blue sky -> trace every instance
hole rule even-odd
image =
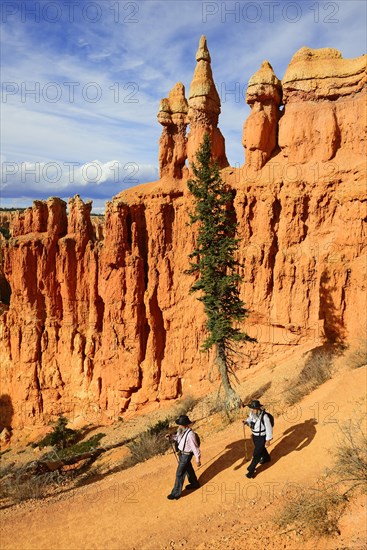
[[[242,126],[250,111],[243,98],[248,80],[266,58],[270,61],[278,77],[282,78],[294,53],[303,46],[315,48],[332,47],[340,50],[345,58],[361,56],[366,50],[366,4],[365,0],[317,1],[301,0],[297,2],[278,0],[238,2],[204,2],[196,0],[165,1],[67,0],[3,0],[1,4],[1,72],[2,88],[1,111],[1,206],[29,206],[32,200],[56,195],[66,198],[78,193],[85,199],[93,199],[95,211],[103,211],[105,202],[125,188],[158,178],[158,143],[162,128],[156,120],[159,103],[177,81],[182,81],[188,91],[196,63],[195,54],[201,33],[207,36],[214,76],[223,103],[219,124],[226,141],[227,155],[232,166],[243,164]]]

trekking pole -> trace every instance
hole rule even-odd
[[[246,428],[246,423],[243,419],[242,424],[243,424],[244,438],[244,443],[245,457],[246,462],[247,460],[247,446],[246,435],[246,431],[245,426]]]
[[[173,451],[174,454],[177,462],[179,462],[179,461],[176,451],[175,446],[175,442],[173,441],[171,441],[171,444]]]

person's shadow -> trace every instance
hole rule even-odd
[[[317,422],[313,417],[299,424],[294,425],[289,428],[281,435],[281,439],[274,447],[270,446],[268,450],[271,456],[271,462],[261,465],[261,471],[263,471],[275,463],[283,457],[295,451],[300,451],[309,445],[316,435],[316,426]],[[241,439],[226,446],[223,453],[200,475],[199,481],[202,486],[211,480],[222,471],[229,468],[242,457],[241,463],[235,466],[233,470],[240,470],[243,466],[251,461],[253,450],[253,446],[252,439],[246,439],[246,457],[245,454],[245,440]]]
[[[245,446],[244,439],[240,439],[240,440],[233,442],[226,446],[222,454],[210,465],[202,472],[198,480],[201,486],[207,483],[215,477],[221,472],[229,468],[236,462],[241,458],[243,458],[245,453]],[[246,441],[247,447],[249,453],[249,441]]]
[[[268,447],[271,457],[271,462],[257,466],[263,471],[274,464],[283,457],[295,451],[300,451],[309,445],[316,435],[316,430],[315,426],[318,422],[313,418],[302,423],[289,427],[280,437],[281,439],[274,448]],[[202,472],[198,478],[199,483],[202,486],[210,481],[214,478],[221,472],[231,467],[237,461],[242,458],[241,462],[232,469],[238,470],[251,461],[253,450],[252,440],[246,438],[246,457],[245,454],[245,440],[241,439],[231,443],[224,448],[223,452],[219,454],[219,457]],[[185,496],[186,491],[181,495]]]
[[[302,423],[292,426],[285,431],[282,438],[275,447],[268,447],[271,457],[271,462],[261,466],[262,471],[272,466],[283,457],[295,451],[300,451],[309,445],[315,437],[317,420],[314,418],[306,420]]]

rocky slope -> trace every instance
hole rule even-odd
[[[184,273],[195,236],[187,225],[191,200],[186,187],[187,174],[186,157],[190,162],[206,130],[213,138],[213,154],[223,168],[222,175],[234,191],[234,206],[239,226],[240,246],[239,255],[244,264],[241,295],[252,312],[244,327],[259,343],[246,346],[239,367],[244,369],[264,357],[276,359],[298,346],[313,347],[325,341],[345,343],[353,335],[363,334],[366,323],[365,292],[366,285],[365,186],[366,56],[346,61],[337,50],[302,48],[292,59],[281,83],[267,61],[250,80],[246,99],[253,109],[244,127],[245,164],[240,170],[228,166],[223,137],[217,126],[220,106],[212,75],[206,40],[202,36],[188,102],[182,84],[177,84],[160,107],[158,119],[163,126],[159,158],[162,179],[118,194],[107,206],[104,227],[91,223],[91,204],[84,204],[78,195],[69,201],[68,215],[63,200],[35,201],[34,206],[11,220],[12,238],[2,243],[0,342],[1,378],[1,427],[11,424],[14,428],[46,421],[60,414],[108,421],[122,414],[187,394],[204,393],[210,384],[207,378],[211,357],[198,350],[204,338],[204,318],[200,303],[188,293],[193,279]]]

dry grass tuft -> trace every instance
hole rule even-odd
[[[55,482],[55,473],[44,474],[35,476],[25,467],[11,472],[2,479],[0,485],[0,499],[10,499],[11,502],[16,503],[31,499],[41,499],[45,497],[49,490],[51,485]]]
[[[128,445],[131,452],[131,458],[133,463],[143,462],[154,456],[159,454],[163,454],[167,451],[170,446],[170,442],[166,440],[162,434],[158,434],[154,433],[144,432]]]
[[[334,489],[323,487],[316,488],[304,488],[302,493],[289,500],[282,510],[278,513],[275,519],[276,523],[281,527],[285,528],[289,527],[301,531],[308,536],[327,536],[339,533],[338,522],[343,512],[347,500]]]
[[[358,418],[350,419],[345,423],[339,427],[341,432],[334,452],[335,456],[335,464],[332,471],[327,472],[336,476],[340,483],[347,487],[345,494],[358,488],[367,493],[367,428],[366,424],[367,416],[365,413]]]
[[[336,446],[333,450],[335,457],[335,463],[332,469],[326,470],[327,480],[315,487],[305,487],[301,493],[292,497],[274,519],[281,527],[305,532],[309,536],[321,536],[339,534],[338,523],[348,501],[348,494],[358,488],[367,493],[367,456],[366,452],[367,442],[366,415],[356,415],[353,420],[348,420],[344,425],[340,426],[341,434]]]
[[[367,339],[362,339],[359,346],[351,350],[346,356],[346,362],[348,366],[352,369],[356,369],[367,365]]]

